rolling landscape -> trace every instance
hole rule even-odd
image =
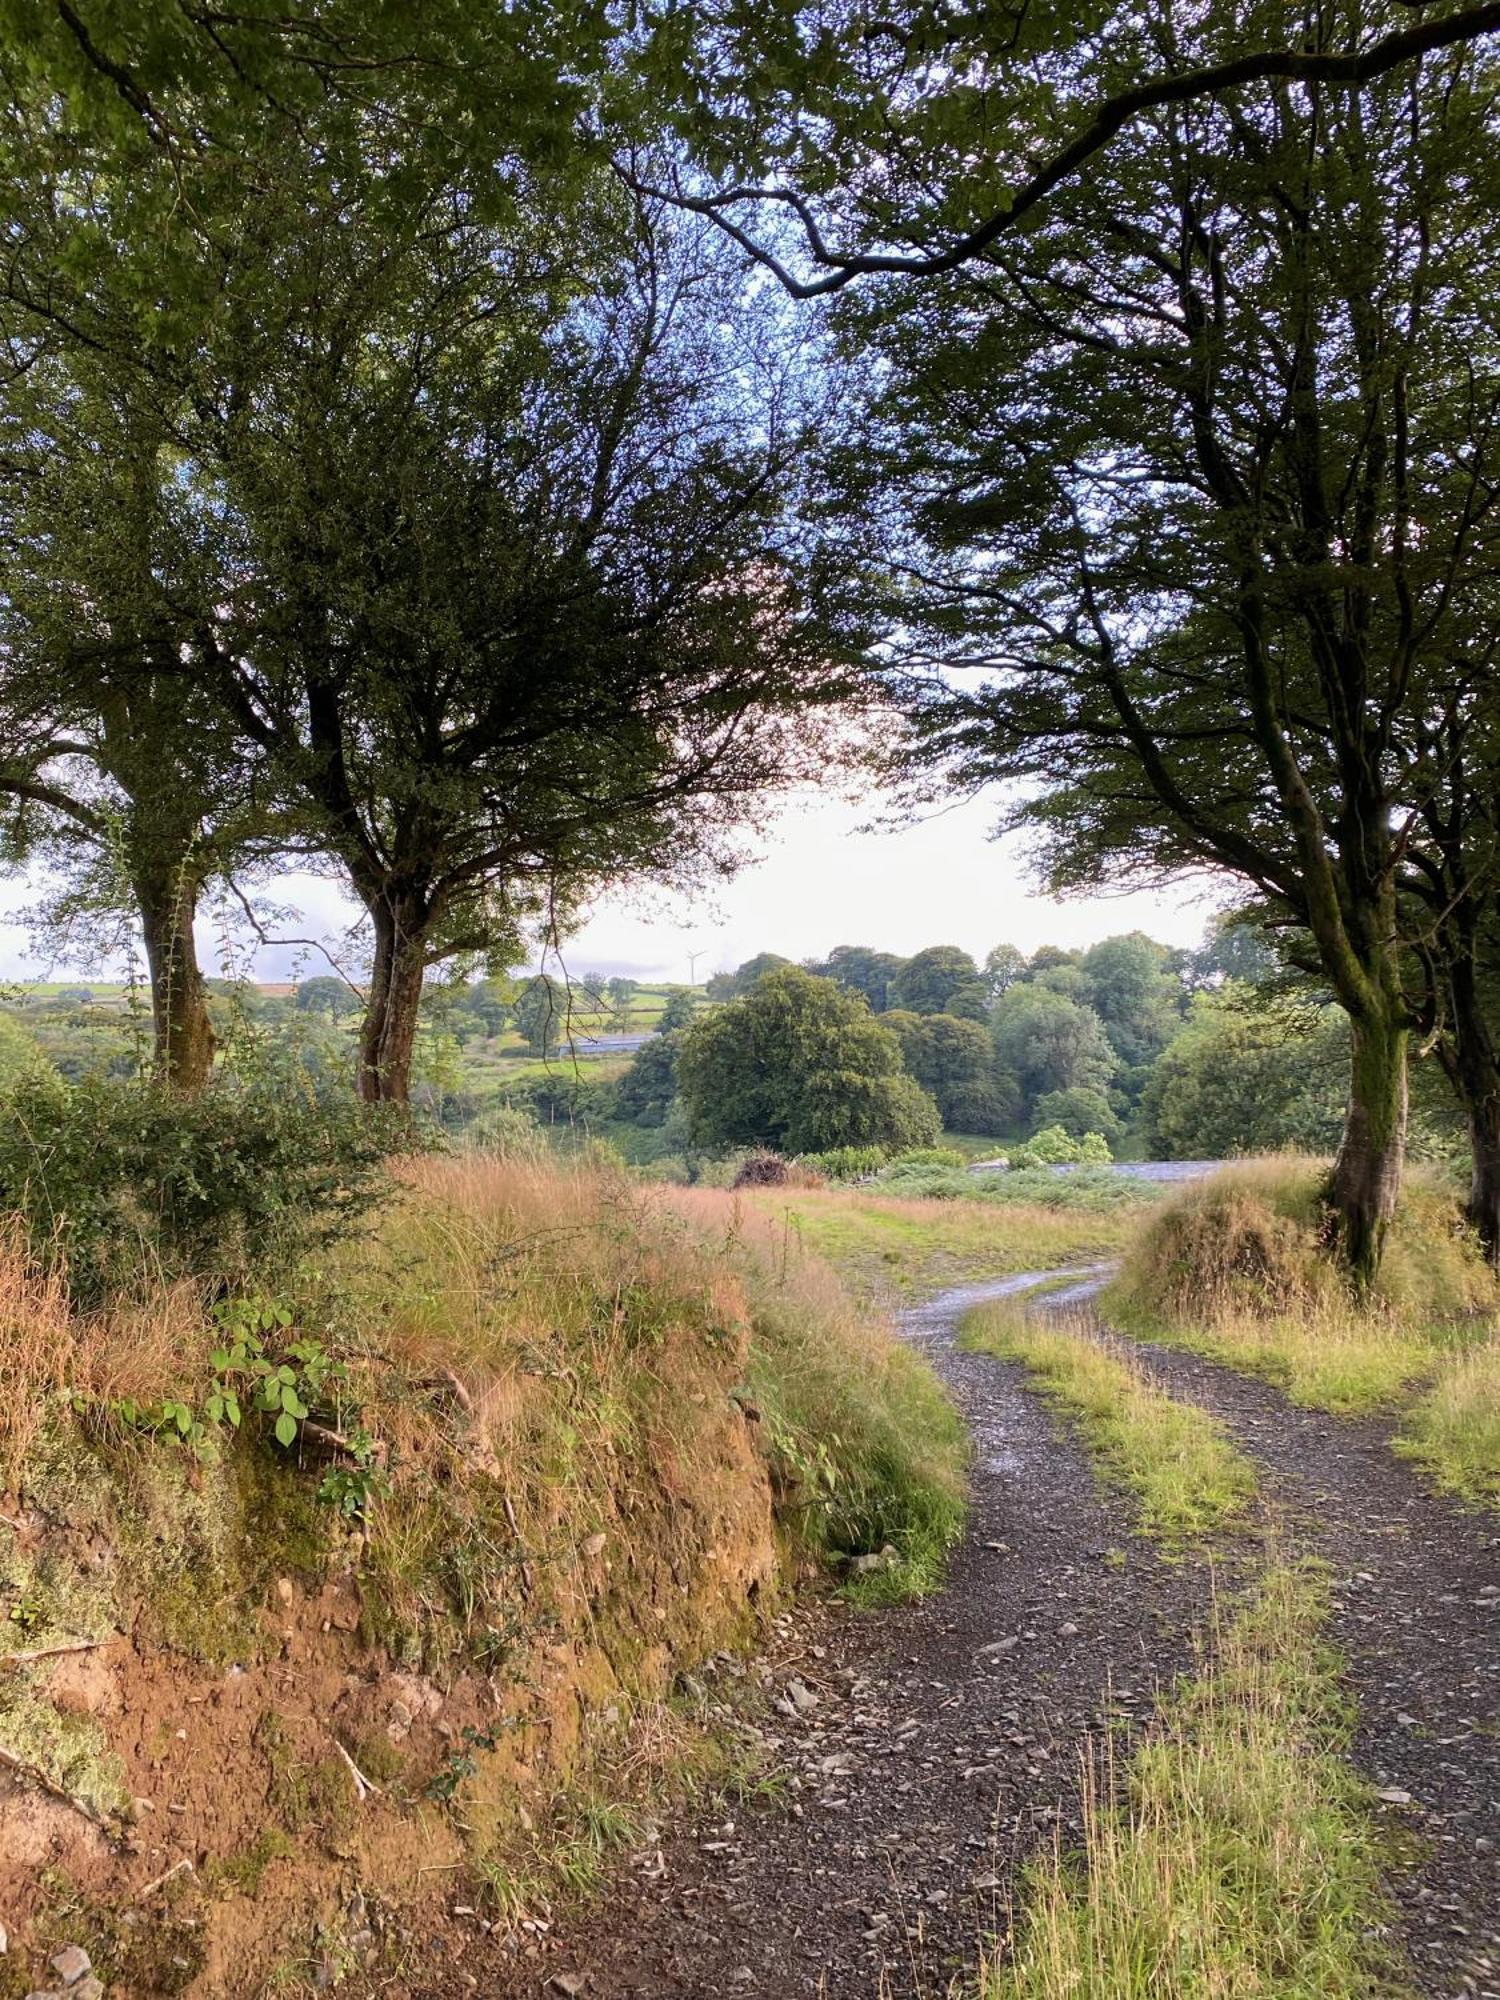
[[[928,5],[303,0],[256,11],[184,0],[0,0],[0,333],[0,2000],[463,2000],[1500,2000],[1500,8],[1473,0]]]

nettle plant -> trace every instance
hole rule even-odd
[[[175,1439],[205,1458],[215,1455],[224,1432],[240,1432],[248,1420],[262,1419],[278,1445],[289,1453],[299,1446],[310,1423],[320,1440],[333,1445],[343,1456],[323,1477],[317,1497],[350,1518],[365,1515],[370,1500],[388,1489],[378,1444],[357,1421],[358,1413],[344,1394],[349,1372],[317,1338],[292,1337],[296,1315],[282,1302],[240,1298],[221,1302],[213,1311],[221,1337],[210,1357],[214,1377],[197,1403],[178,1397],[146,1403],[124,1398],[112,1407],[118,1419],[135,1429]]]

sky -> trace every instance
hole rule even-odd
[[[994,800],[967,800],[895,831],[871,830],[872,804],[805,794],[788,802],[757,845],[758,862],[694,902],[658,894],[604,898],[563,949],[569,974],[618,973],[643,979],[701,980],[768,950],[794,960],[823,956],[837,944],[861,944],[906,955],[930,944],[958,944],[980,960],[994,944],[1009,941],[1029,953],[1045,942],[1071,948],[1137,928],[1172,946],[1197,944],[1220,897],[1207,882],[1173,890],[1060,901],[1039,894],[1027,868],[1024,840],[991,841]],[[360,956],[346,936],[356,912],[333,881],[309,875],[280,877],[264,898],[277,906],[272,936],[318,939],[353,970]],[[14,878],[0,884],[0,978],[67,976],[77,967],[32,946],[25,915],[39,900],[39,884]],[[326,971],[322,956],[302,945],[255,949],[242,926],[228,938],[240,972],[270,982]],[[200,949],[206,970],[224,970],[225,920],[211,917],[200,926]]]

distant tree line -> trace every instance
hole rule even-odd
[[[1287,981],[1287,970],[1255,925],[1228,922],[1198,951],[1173,950],[1135,931],[1080,950],[995,948],[982,964],[954,945],[930,947],[908,958],[850,945],[802,965],[765,953],[708,982],[715,1009],[686,1034],[668,1032],[642,1050],[602,1105],[621,1121],[659,1128],[678,1115],[699,1143],[791,1145],[807,1152],[857,1144],[927,1145],[939,1130],[1013,1140],[1056,1126],[1077,1139],[1094,1132],[1116,1145],[1129,1132],[1150,1153],[1166,1158],[1215,1157],[1287,1147],[1326,1151],[1338,1142],[1350,1028],[1338,1005]],[[930,1108],[921,1112],[908,1081]]]

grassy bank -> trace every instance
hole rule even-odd
[[[1495,1340],[1500,1294],[1451,1194],[1412,1174],[1372,1298],[1355,1301],[1322,1249],[1320,1191],[1325,1168],[1311,1161],[1270,1160],[1227,1171],[1160,1211],[1139,1234],[1102,1303],[1111,1322],[1130,1333],[1187,1347],[1273,1382],[1299,1405],[1352,1414],[1401,1411],[1403,1448],[1445,1486],[1473,1498],[1493,1497],[1500,1488],[1500,1353]]]
[[[207,1992],[250,1990],[325,1895],[330,1856],[353,1856],[364,1893],[396,1901],[448,1893],[467,1869],[489,1916],[510,1918],[557,1887],[585,1886],[640,1804],[660,1802],[676,1783],[716,1781],[724,1760],[673,1689],[703,1659],[752,1641],[798,1571],[820,1564],[842,1583],[848,1555],[887,1553],[861,1588],[885,1598],[930,1588],[962,1517],[964,1434],[931,1374],[812,1257],[788,1257],[772,1230],[725,1197],[683,1199],[582,1161],[469,1155],[401,1164],[396,1193],[367,1228],[252,1299],[151,1282],[81,1313],[58,1272],[39,1276],[16,1240],[0,1253],[0,1630],[12,1635],[0,1704],[0,1749],[29,1776],[19,1824],[0,1813],[0,1889],[16,1967],[59,1914],[35,1857],[38,1822],[105,1977],[126,1978],[137,1949],[109,1913],[128,1906],[129,1855],[107,1842],[135,1798],[174,1800],[173,1841],[210,1858],[177,1892]]]
[[[1243,2000],[1361,2000],[1405,1990],[1386,1933],[1392,1915],[1381,1886],[1379,1845],[1368,1791],[1343,1756],[1350,1720],[1339,1682],[1339,1662],[1322,1635],[1328,1611],[1323,1583],[1309,1569],[1275,1567],[1263,1578],[1253,1599],[1215,1634],[1211,1659],[1170,1701],[1153,1732],[1119,1772],[1108,1757],[1085,1785],[1083,1852],[1046,1856],[1026,1871],[1011,1951],[985,1975],[982,2000],[1054,2000],[1067,1993],[1110,2000],[1200,2000],[1212,1994]]]
[[[1132,1206],[1095,1209],[958,1200],[895,1199],[849,1190],[746,1191],[743,1204],[771,1224],[778,1258],[792,1259],[809,1254],[826,1260],[864,1296],[893,1303],[967,1280],[1095,1260],[1119,1254],[1142,1227],[1143,1210]]]
[[[1048,1398],[1077,1422],[1081,1437],[1104,1478],[1132,1495],[1138,1528],[1172,1551],[1218,1532],[1242,1517],[1257,1486],[1253,1463],[1231,1444],[1222,1426],[1205,1411],[1176,1401],[1154,1384],[1138,1361],[1093,1337],[1085,1324],[1029,1312],[1025,1300],[1006,1300],[979,1307],[965,1317],[960,1333],[964,1347],[1020,1362]]]

